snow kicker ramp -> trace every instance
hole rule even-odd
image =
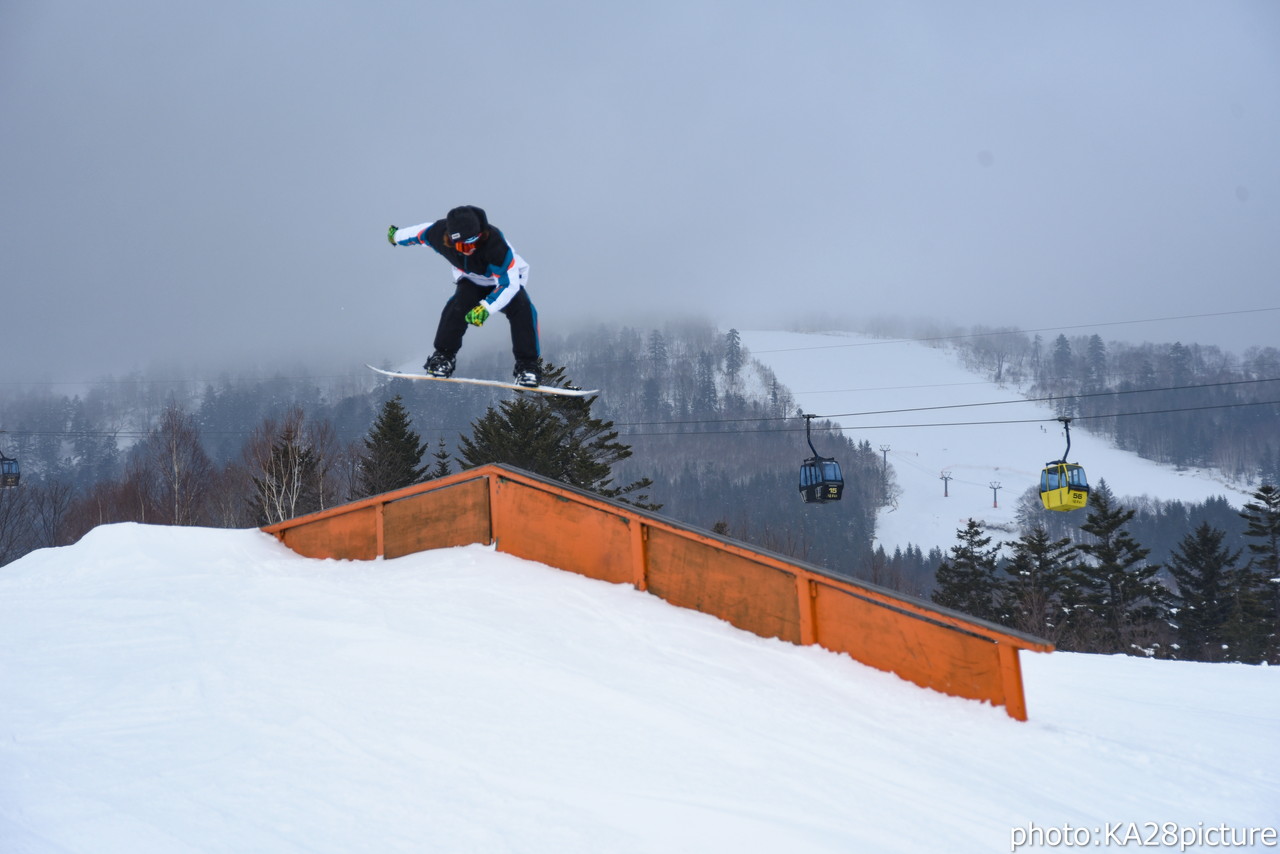
[[[862,582],[834,576],[825,571],[507,466],[489,465],[265,527],[291,549],[307,557],[360,560],[398,557],[421,551],[474,544],[490,544],[501,552],[608,582],[632,585],[676,605],[707,613],[760,636],[820,646],[939,692],[1004,706],[1011,718],[1027,720],[1019,650],[1052,651],[1047,641]]]

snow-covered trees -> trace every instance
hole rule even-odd
[[[1065,607],[1070,581],[1067,573],[1076,552],[1069,538],[1053,539],[1042,525],[1025,532],[1012,546],[1012,558],[1003,566],[1008,578],[1003,585],[1002,621],[1022,631],[1057,642],[1061,639],[1068,611]]]
[[[1258,618],[1266,624],[1265,655],[1271,663],[1280,663],[1280,487],[1267,483],[1252,494],[1253,501],[1245,504],[1241,514],[1247,524],[1245,535],[1248,541],[1249,562],[1243,583],[1253,594],[1246,598],[1246,603],[1256,609]]]
[[[1085,558],[1072,566],[1071,574],[1080,593],[1080,608],[1073,617],[1080,621],[1088,614],[1094,651],[1111,652],[1130,652],[1137,645],[1148,645],[1158,632],[1158,622],[1165,615],[1169,601],[1168,591],[1156,578],[1161,566],[1146,562],[1149,550],[1137,543],[1125,528],[1136,512],[1119,506],[1103,479],[1091,491],[1087,520],[1082,529],[1091,539],[1076,546],[1078,551]]]
[[[1169,570],[1178,587],[1173,594],[1173,619],[1183,657],[1199,660],[1228,660],[1232,657],[1226,649],[1225,630],[1233,610],[1236,564],[1241,551],[1232,552],[1223,545],[1224,532],[1203,523],[1193,532],[1188,534],[1170,557]]]
[[[999,619],[998,604],[1001,587],[996,575],[998,563],[999,547],[990,547],[992,538],[984,535],[984,529],[979,522],[969,518],[965,527],[957,531],[958,544],[951,548],[949,557],[940,564],[936,572],[937,588],[931,597],[935,603],[987,620]]]
[[[1250,559],[1241,565],[1242,550],[1228,547],[1226,531],[1203,521],[1170,552],[1166,568],[1148,560],[1149,551],[1129,531],[1135,510],[1122,508],[1102,479],[1091,493],[1090,507],[1079,536],[1055,538],[1028,513],[1022,521],[1025,529],[1017,541],[994,547],[982,524],[972,520],[957,532],[958,543],[937,566],[935,602],[1051,640],[1061,648],[1075,651],[1147,655],[1204,661],[1277,662],[1277,595],[1280,590],[1280,488],[1262,486],[1240,514],[1247,523]]]

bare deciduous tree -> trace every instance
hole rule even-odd
[[[176,403],[171,403],[161,415],[158,424],[142,443],[141,455],[142,475],[148,483],[155,508],[154,522],[178,525],[190,525],[203,523],[203,505],[208,494],[214,467],[203,448],[198,427],[193,417],[184,412]]]
[[[15,560],[30,550],[29,543],[31,536],[30,490],[26,487],[0,489],[0,567]]]
[[[68,521],[76,491],[68,481],[55,480],[32,489],[31,512],[32,548],[43,548],[68,544],[67,535]]]
[[[231,528],[255,527],[258,523],[250,499],[254,489],[253,479],[247,467],[241,463],[231,462],[214,474],[211,483],[206,508],[210,525],[214,527]]]
[[[301,407],[293,407],[280,423],[268,417],[254,432],[244,449],[244,460],[252,482],[250,501],[256,524],[270,524],[320,510],[333,504],[339,494],[334,471],[337,458],[337,442],[330,422],[308,423]]]

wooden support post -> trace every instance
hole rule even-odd
[[[1025,722],[1028,718],[1020,665],[1018,648],[1006,643],[997,643],[1004,698],[1007,714],[1017,720]]]
[[[818,591],[816,582],[804,573],[797,573],[795,581],[798,599],[799,629],[799,643],[806,645],[812,645],[817,643],[817,622],[815,610]]]
[[[497,520],[500,514],[498,508],[500,483],[501,477],[496,473],[489,473],[486,478],[488,483],[489,495],[488,519],[489,535],[488,544],[493,545],[498,541]]]
[[[385,502],[379,502],[375,507],[375,524],[376,556],[381,557],[385,557],[385,537],[384,520]]]
[[[639,517],[633,517],[629,520],[631,525],[630,541],[631,545],[630,555],[632,574],[632,584],[638,591],[648,591],[648,580],[646,542],[648,538],[648,528]]]

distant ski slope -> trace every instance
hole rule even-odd
[[[870,442],[874,449],[885,447],[902,492],[896,509],[879,512],[876,541],[890,552],[909,543],[925,548],[954,545],[955,533],[972,517],[993,526],[1013,526],[1015,505],[1022,492],[1037,484],[1042,465],[1061,456],[1066,444],[1054,411],[1046,405],[1022,401],[978,408],[968,404],[1020,400],[1018,389],[999,386],[962,366],[950,350],[913,342],[885,341],[856,335],[745,331],[740,335],[751,356],[769,366],[806,412],[832,417],[852,440]],[[1199,502],[1218,495],[1240,507],[1246,493],[1223,483],[1212,471],[1176,471],[1118,449],[1087,432],[1087,425],[1074,425],[1070,460],[1083,464],[1092,482],[1104,477],[1115,494]],[[1035,423],[967,424],[967,422],[1024,421]],[[797,445],[797,463],[808,453],[802,443]],[[945,485],[941,477],[945,471],[952,477]]]

